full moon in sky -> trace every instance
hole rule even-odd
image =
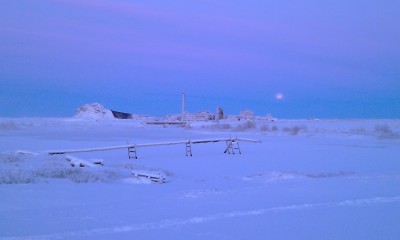
[[[276,99],[278,100],[282,100],[284,97],[285,96],[281,93],[277,93],[275,96]]]

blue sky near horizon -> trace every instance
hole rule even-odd
[[[28,117],[32,116],[57,117],[72,117],[77,107],[87,103],[99,102],[108,108],[128,112],[162,116],[167,114],[180,112],[181,92],[187,93],[187,110],[191,112],[204,111],[214,111],[220,106],[229,114],[236,114],[245,109],[250,109],[259,115],[271,114],[279,118],[400,118],[400,5],[398,1],[329,1],[306,0],[301,2],[268,0],[262,1],[207,1],[178,1],[82,0],[32,1],[3,1],[0,12],[0,117]],[[284,96],[280,100],[276,97],[279,92]]]

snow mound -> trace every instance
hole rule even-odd
[[[123,181],[124,183],[131,184],[153,184],[153,183],[150,179],[146,178],[140,178],[133,177],[129,178],[125,178]]]
[[[114,117],[111,110],[107,109],[102,105],[98,103],[94,103],[90,104],[86,104],[78,108],[74,117],[81,118],[101,119],[114,119]]]
[[[273,172],[259,173],[243,177],[242,180],[246,181],[261,180],[262,182],[269,183],[276,183],[281,181],[290,180],[294,180],[303,178],[312,179],[318,179],[337,178],[344,177],[342,178],[347,178],[354,177],[355,173],[352,171],[327,172],[313,173],[306,173],[294,171],[290,171],[288,172]]]

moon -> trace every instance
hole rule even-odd
[[[276,93],[275,98],[277,100],[282,100],[284,97],[283,93]]]

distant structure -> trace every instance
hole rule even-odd
[[[217,113],[215,117],[215,120],[219,120],[224,119],[224,112],[222,108],[223,107],[218,107],[217,109]]]
[[[248,120],[254,120],[255,118],[254,113],[250,110],[244,110],[242,111],[241,111],[239,115],[241,119]]]
[[[158,118],[154,117],[153,117],[149,115],[138,115],[136,114],[131,116],[134,118],[132,118],[133,120],[148,121],[154,121]]]
[[[228,119],[231,120],[235,120],[239,121],[244,120],[255,120],[255,118],[254,113],[250,110],[245,110],[241,111],[239,115],[232,115],[228,116]]]
[[[213,120],[214,118],[213,114],[212,114],[209,112],[203,111],[205,112],[191,113],[186,113],[185,118],[186,121],[204,121]]]
[[[167,126],[168,125],[184,125],[188,124],[192,121],[217,121],[221,120],[232,121],[242,121],[240,120],[249,121],[257,120],[266,121],[278,121],[269,114],[265,116],[255,116],[251,110],[244,110],[239,113],[239,115],[226,115],[222,107],[217,107],[215,114],[208,111],[203,111],[195,113],[189,113],[185,111],[185,93],[181,93],[182,99],[181,113],[171,114],[164,117],[157,117],[146,115],[142,115],[123,112],[108,109],[98,103],[87,104],[78,108],[74,117],[81,118],[89,118],[97,120],[104,119],[126,119],[140,121],[147,124],[154,124]]]
[[[121,119],[133,119],[133,115],[129,113],[120,112],[112,110],[111,109],[112,115],[113,113],[114,118]]]
[[[184,121],[185,119],[185,93],[182,93],[182,108],[181,117],[181,121]]]
[[[182,101],[181,112],[180,116],[178,118],[177,115],[168,115],[166,118],[171,121],[180,121],[204,121],[215,120],[219,120],[224,118],[224,113],[222,108],[220,106],[217,110],[217,111],[216,115],[213,114],[207,111],[204,111],[196,113],[189,113],[185,111],[185,93],[181,93],[182,97]]]

